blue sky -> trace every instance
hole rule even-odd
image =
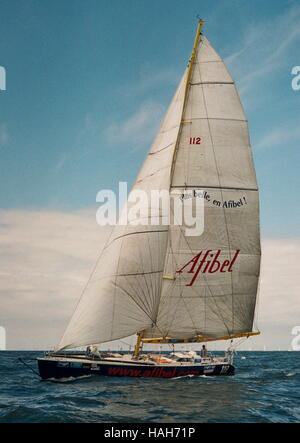
[[[198,13],[207,20],[204,31],[209,40],[224,59],[237,83],[249,122],[250,132],[261,195],[261,223],[264,236],[292,237],[299,236],[299,116],[300,93],[291,89],[291,68],[300,64],[299,46],[300,40],[300,9],[297,1],[273,0],[226,0],[212,1],[150,0],[58,0],[0,0],[0,66],[5,67],[7,75],[7,91],[0,91],[0,207],[4,209],[51,209],[70,210],[96,206],[95,198],[98,191],[103,188],[116,189],[118,181],[133,182],[188,60],[192,46]]]

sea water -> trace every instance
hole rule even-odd
[[[231,377],[184,377],[173,379],[154,379],[106,377],[94,376],[50,382],[42,382],[37,375],[18,361],[18,357],[31,358],[42,356],[42,352],[2,351],[0,355],[0,422],[100,422],[127,423],[148,422],[152,423],[251,422],[300,422],[300,352],[239,352],[235,357],[236,376]],[[35,361],[28,361],[34,370],[38,370]]]

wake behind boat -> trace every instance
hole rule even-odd
[[[159,377],[178,377],[186,375],[232,375],[234,371],[232,356],[228,354],[223,358],[174,353],[167,357],[156,354],[142,354],[142,344],[169,345],[210,342],[216,340],[231,340],[258,334],[253,329],[260,265],[259,202],[256,178],[249,139],[247,121],[234,83],[223,61],[201,32],[204,21],[200,20],[191,57],[177,90],[138,177],[132,191],[143,191],[148,199],[138,208],[144,223],[120,223],[116,225],[98,261],[56,352],[37,360],[41,378],[76,377],[93,373],[108,376]],[[204,228],[195,233],[186,219],[169,218],[163,222],[161,205],[151,203],[152,190],[167,191],[173,202],[168,205],[172,216],[180,203],[189,202],[194,210],[200,200],[203,204]],[[137,342],[133,355],[109,354],[68,354],[66,350],[123,339],[137,333]],[[134,209],[134,202],[128,198],[127,209]]]

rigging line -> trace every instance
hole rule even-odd
[[[164,166],[150,174],[146,175],[140,179],[136,181],[135,185],[136,185],[142,182],[150,177],[151,177],[161,172],[162,170],[167,169],[170,167],[168,166]]]
[[[185,72],[186,78],[184,92],[183,102],[181,112],[181,116],[179,128],[173,154],[171,169],[170,177],[170,181],[172,182],[174,174],[176,160],[178,152],[179,147],[179,143],[183,127],[183,115],[185,112],[187,104],[187,99],[191,88],[190,83],[192,72],[194,68],[194,63],[197,57],[197,50],[199,46],[199,42],[201,41],[201,32],[204,21],[200,20],[199,19],[196,36],[194,43],[192,52],[191,57],[189,61],[188,66]]]
[[[150,279],[150,283],[151,289],[149,292],[149,288],[148,291],[148,292],[151,296],[152,305],[154,305],[155,300],[154,300],[156,292],[155,291],[156,288],[154,288],[152,283],[152,279]],[[151,268],[153,265],[153,258],[151,253],[151,249],[149,235],[147,238],[148,244],[148,249],[150,258]],[[145,281],[147,288],[148,288],[148,284],[145,275],[144,277]],[[142,257],[142,254],[141,255]],[[163,270],[162,271],[163,273]]]
[[[191,314],[187,306],[185,298],[183,296],[184,287],[180,284],[179,283],[180,288],[180,293],[178,299],[178,301],[176,305],[173,317],[169,325],[168,333],[172,326],[176,317],[177,312],[179,308],[180,302],[182,300],[186,310],[194,327],[196,333],[196,335],[198,330]],[[175,261],[176,267],[178,267],[178,262],[176,261],[176,257],[174,253],[173,246],[172,248],[171,235],[170,238],[170,246],[169,244],[171,251],[173,260]],[[182,277],[183,276],[179,275],[179,281],[180,283],[180,281]],[[181,237],[180,236],[179,249],[180,247],[181,241]],[[176,281],[175,279],[173,286],[176,286]],[[172,295],[170,296],[169,294],[168,299],[173,296]],[[174,213],[171,207],[171,211]],[[169,286],[172,287],[172,285]]]
[[[191,93],[192,89],[191,87],[192,85],[192,79],[196,68],[195,63],[199,56],[199,51],[200,53],[201,46],[203,46],[203,42],[200,34],[198,45],[196,49],[195,57],[194,59],[192,69],[191,67],[190,82],[189,87],[187,93],[186,101],[186,105],[183,111],[183,120],[185,120],[185,116],[187,109],[189,103],[191,108],[190,113],[191,117],[193,114],[193,102]],[[189,167],[190,169],[191,149],[189,148],[188,147],[187,152],[185,166],[186,170],[185,171],[185,189],[187,189],[188,175]],[[191,137],[192,133],[192,121],[189,127],[189,137]],[[179,148],[178,146],[178,150],[179,152]],[[171,188],[173,187],[172,185]]]
[[[206,281],[207,285],[207,286],[216,306],[219,311],[219,318],[221,318],[228,333],[229,336],[230,334],[229,330],[228,328],[221,313],[220,314],[220,309],[215,299],[212,294],[211,290],[207,282],[206,276],[204,279]],[[185,111],[187,105],[188,99],[190,96],[190,91],[191,89],[190,86],[188,90],[187,88],[185,100],[182,112],[182,120],[184,120],[183,115]],[[177,150],[175,150],[174,155],[173,162],[173,166],[175,166],[175,163],[179,148],[179,144],[181,133],[182,132],[178,135],[178,139],[176,144]],[[187,240],[182,232],[181,227],[179,227],[182,235],[192,253],[193,253]],[[174,171],[174,167],[172,168],[171,177],[171,183],[172,181]],[[203,39],[201,38],[200,37],[200,41],[198,44],[199,47],[202,42],[203,44]],[[191,69],[194,69],[195,66],[192,66]],[[181,122],[181,130],[183,126]],[[203,87],[202,89],[202,94],[203,92]],[[207,114],[207,109],[206,111],[206,116]],[[174,216],[174,211],[173,214]]]
[[[231,296],[232,295],[231,291],[229,294],[225,293],[219,294],[214,294],[215,299],[216,298],[221,297]],[[192,299],[204,299],[205,297],[206,296],[198,295],[197,297],[193,296],[186,296],[187,299],[191,298]],[[233,294],[236,295],[240,295],[237,293]],[[200,286],[204,288],[205,288],[204,284],[203,286]],[[176,298],[175,295],[174,298]]]
[[[159,309],[161,307],[161,303],[162,297],[161,299],[162,291],[163,279],[161,279],[159,292],[160,296],[158,304],[158,306],[155,323],[154,324],[162,337],[166,336],[169,334],[164,334],[162,330],[158,327],[157,321],[158,317]],[[166,343],[169,347],[172,351],[173,350],[172,345],[171,343]],[[166,247],[165,261],[166,263],[167,255],[167,249]],[[173,287],[173,285],[171,283],[168,290],[172,289]],[[175,317],[177,311],[175,310],[174,316],[173,321]],[[172,322],[171,323],[172,325]]]
[[[208,317],[207,308],[207,290],[205,286],[204,289],[204,334],[202,335],[207,336],[207,315]]]
[[[26,363],[25,359],[24,359],[20,357],[17,359],[25,366],[29,369],[36,375],[40,378],[40,374],[28,364]],[[35,361],[38,359],[26,359],[29,360],[35,360]]]
[[[162,131],[159,131],[158,134],[165,134],[170,131],[177,128],[179,126],[176,124]]]
[[[166,149],[172,146],[176,141],[175,139],[175,141],[164,147],[160,149],[155,151],[156,152],[151,152],[148,154],[149,156],[154,155],[161,152]]]
[[[156,315],[156,320],[157,322],[159,311],[159,310],[164,304],[164,298],[162,298],[162,291],[163,283],[163,279],[161,279],[161,282],[159,283],[160,291],[159,289],[159,294],[158,307]],[[168,250],[170,238],[170,230],[168,230],[168,234],[166,250],[165,254],[164,265],[164,271],[166,267],[166,263],[168,259]],[[169,288],[173,286],[171,285],[170,285]],[[168,288],[167,291],[169,290]]]
[[[231,335],[228,328],[226,323],[220,311],[220,309],[211,290],[207,280],[207,278],[203,273],[204,281],[206,282],[206,286],[210,293],[210,295],[214,302],[218,311],[219,311],[219,314],[217,314],[222,321],[228,333],[228,335]],[[178,225],[179,229],[180,229],[182,238],[183,238],[187,245],[191,253],[194,254],[194,252],[191,248],[189,243],[182,230],[182,226]],[[195,293],[196,291],[192,286],[191,288]]]
[[[111,275],[114,276],[121,277],[138,276],[147,275],[152,274],[161,273],[163,272],[163,268],[162,270],[153,271],[145,272],[129,273],[119,274]]]
[[[140,279],[137,279],[138,282],[143,294],[144,294],[144,303],[145,301],[150,313],[151,310],[149,308],[150,308],[149,303],[147,299],[147,292],[146,294],[143,288],[142,290]],[[133,296],[130,296],[131,298],[138,307],[143,310],[143,311],[150,319],[152,323],[155,323],[151,317],[146,311],[145,309],[142,309],[140,305]],[[118,265],[117,270],[119,267],[120,259],[121,255],[121,251],[123,246],[124,236],[123,236],[122,240],[122,244],[120,249],[120,253],[118,261]],[[144,279],[148,293],[149,295],[150,293],[148,283],[146,278],[144,274]],[[115,287],[114,298],[115,300],[117,282],[117,278],[116,276],[115,283]],[[140,248],[139,247],[139,252],[141,261],[142,263],[141,252]],[[129,296],[129,292],[124,290],[124,287],[123,289]],[[115,310],[113,307],[113,312],[114,314]],[[162,232],[164,231],[159,230],[158,232]],[[156,232],[158,231],[152,231],[152,232]],[[115,302],[113,306],[115,307]],[[131,283],[130,281],[130,285],[132,286]],[[151,231],[147,231],[147,232],[151,232]],[[128,283],[128,279],[126,279],[127,281]],[[113,327],[112,325],[112,329],[113,331]],[[142,300],[139,301],[142,302]],[[112,324],[113,326],[113,321]]]
[[[208,81],[204,82],[200,82],[194,83],[190,83],[191,86],[200,85],[212,84],[217,85],[230,84],[234,84],[234,82],[232,81],[223,82],[217,81]]]
[[[231,118],[221,117],[210,117],[210,120],[214,120],[231,121],[241,122],[248,123],[248,120],[246,119]],[[188,121],[184,121],[183,123],[191,123],[194,121],[201,120],[205,120],[208,118],[204,117],[189,117]]]
[[[163,299],[161,298],[162,292],[163,279],[161,279],[160,288],[160,299],[158,304],[158,308],[166,304],[168,299],[169,299],[169,296],[165,295],[165,297]],[[173,318],[169,324],[169,330],[174,320],[178,309],[179,303],[176,305],[174,313]],[[156,326],[158,330],[162,337],[166,336],[169,334],[164,334],[158,326],[157,323],[157,316],[156,317],[155,326]],[[172,283],[167,290],[167,292],[169,292],[173,289],[174,285]],[[168,259],[167,254],[167,249],[166,247],[165,260],[165,267],[166,265],[166,260]],[[168,232],[168,241],[171,248],[170,239],[170,232]],[[166,344],[172,349],[172,345],[169,343]],[[159,309],[157,313],[158,316]],[[161,303],[162,300],[162,305]]]
[[[195,330],[195,331],[197,335],[197,328],[192,316],[187,306],[185,298],[183,296],[184,287],[181,284],[180,286],[181,290],[179,300],[182,300],[186,310],[189,316]],[[173,319],[172,323],[170,324],[170,328],[171,327],[176,315],[180,302],[178,302],[176,308]],[[176,260],[172,246],[171,244],[170,246],[171,250],[174,257],[174,260],[176,264],[176,267],[178,267],[178,264]],[[179,275],[179,280],[181,279],[181,275]]]
[[[234,347],[234,350],[240,346],[241,346],[241,344],[245,342],[248,338],[249,337],[245,337],[239,340],[235,343],[234,344],[233,349]]]
[[[180,149],[184,149],[184,146],[181,147],[181,136],[184,129],[184,125],[183,124],[186,120],[186,112],[190,99],[191,85],[191,81],[195,67],[194,62],[190,69],[190,75],[189,84],[186,91],[186,94],[184,107],[182,111],[182,120],[181,125],[182,127],[181,132],[179,138],[177,149],[176,158],[174,161],[174,175],[175,173],[175,169],[176,165],[175,163],[179,153]],[[185,183],[189,182],[188,181],[188,175],[190,160],[190,149],[187,149],[187,155],[185,156],[185,160],[183,164],[185,169],[184,171]],[[192,125],[191,123],[188,128],[189,132],[189,136],[191,137]],[[191,104],[191,116],[192,114],[192,102]]]
[[[183,100],[182,106],[180,106],[180,116],[179,123],[173,127],[172,128],[172,129],[176,128],[177,129],[178,127],[176,140],[174,144],[174,149],[172,158],[172,162],[170,170],[170,183],[171,183],[173,172],[174,172],[175,160],[177,153],[178,144],[179,142],[183,127],[183,113],[185,105],[187,93],[188,73],[188,69],[186,69],[185,74],[187,78],[186,83]],[[160,295],[158,305],[158,309],[159,311],[159,306],[161,299],[162,286],[163,282],[161,280],[160,287]],[[169,226],[166,232],[168,232],[168,237],[169,235]],[[179,91],[177,96],[180,96],[181,91]],[[165,261],[166,259],[166,255],[167,251],[166,249],[165,256]],[[182,84],[181,88],[184,87]],[[157,314],[158,316],[158,312],[157,310]],[[156,320],[157,322],[157,318],[156,316]],[[156,327],[157,325],[155,321]]]
[[[126,294],[130,296],[130,297],[134,302],[148,317],[151,321],[157,328],[159,330],[160,330],[157,325],[156,320],[153,319],[140,304],[143,301],[138,298],[139,300],[139,304],[135,299],[129,292],[119,286],[121,290],[123,290]],[[148,293],[148,294],[145,291],[141,286],[141,282],[140,279],[137,279],[140,289],[144,295],[144,303],[145,305],[145,301],[149,311],[149,312],[153,310],[150,308],[147,295],[148,295],[151,294],[146,277],[144,276],[145,283]],[[139,249],[140,259],[142,262],[142,252],[140,248]],[[148,242],[150,254],[151,254],[151,250],[149,241],[148,237]],[[132,287],[132,283],[129,279],[130,286]],[[151,231],[153,232],[163,232],[161,231]],[[136,291],[137,295],[139,294],[139,291]],[[168,230],[164,230],[165,232]],[[128,278],[127,281],[128,283]]]
[[[260,292],[260,288],[261,278],[259,277],[258,281],[257,294],[256,301],[254,309],[254,328],[258,330],[259,332],[258,320],[259,306],[261,301]]]
[[[205,94],[204,91],[203,84],[201,87],[206,116],[207,116],[207,121],[210,137],[213,155],[214,157],[216,170],[219,183],[221,196],[223,205],[222,206],[224,217],[227,236],[230,258],[232,257],[231,246],[227,221],[226,212],[224,206],[224,200],[223,191],[221,188],[221,184],[220,173],[218,165],[216,156],[214,143],[210,122],[208,116],[208,112]],[[234,314],[234,298],[232,294],[232,330],[234,331],[234,321],[235,323]],[[202,80],[202,76],[201,74],[200,67],[198,67],[199,76],[200,80]],[[233,278],[231,274],[231,284],[232,292],[233,294]]]
[[[130,347],[134,346],[134,344],[132,344],[128,343],[123,340],[119,339],[120,342]]]
[[[152,306],[152,310],[157,303],[156,297],[157,299],[157,291],[156,293],[157,288],[155,283],[157,280],[156,278],[154,282],[153,283],[151,278],[150,281],[151,291],[148,287],[148,283],[145,278],[146,286],[147,284],[148,291],[151,296]],[[150,243],[150,239],[151,238],[147,237],[148,245],[148,249],[150,258],[151,266],[153,266],[153,262],[152,249]],[[158,257],[160,256],[159,252],[161,251],[157,249],[157,253],[156,257]],[[156,319],[156,315],[153,311],[153,315]],[[161,264],[161,267],[163,268],[163,264]],[[161,278],[157,279],[160,281]],[[163,269],[162,269],[162,273],[163,273]]]
[[[176,317],[177,312],[179,307],[182,294],[183,290],[180,285],[180,292],[177,304],[175,306],[173,317],[169,323],[168,329],[165,335],[168,336],[169,334],[170,329],[172,326]],[[173,284],[170,284],[169,289],[169,295],[166,295],[165,298],[164,304],[167,304],[168,300],[171,298],[173,299],[171,294],[170,293],[176,285],[176,280],[174,280]],[[172,248],[171,240],[171,236],[170,234],[169,241],[169,245],[172,255],[172,262],[174,256],[174,261],[176,262]]]
[[[161,233],[166,232],[169,230],[162,229],[160,230],[150,230],[140,231],[136,231],[129,233],[124,234],[113,239],[105,248],[106,249],[115,241],[123,238],[124,237],[132,235],[146,234],[151,233],[157,232]],[[126,225],[129,226],[131,225]]]
[[[138,283],[142,293],[144,297],[144,304],[147,305],[149,312],[152,312],[152,310],[150,306],[150,302],[152,302],[153,305],[153,299],[149,300],[149,294],[151,297],[151,291],[149,288],[147,279],[144,272],[143,280],[146,288],[146,289],[142,286],[142,282],[141,279],[138,279]],[[143,252],[145,252],[141,250],[140,244],[138,244],[138,250],[140,263],[143,263]],[[150,253],[149,237],[147,237],[149,249],[148,250]]]
[[[130,288],[129,288],[132,294],[133,301],[134,299],[138,300],[138,302],[143,304],[146,310],[147,308],[149,312],[151,312],[150,305],[149,307],[149,302],[147,299],[147,295],[144,288],[142,287],[141,282],[139,278],[136,278],[135,280],[136,284],[136,287],[133,282],[132,279],[126,279],[126,282]]]
[[[151,320],[151,323],[155,325],[161,334],[162,332],[158,326],[157,325],[154,319],[151,318],[151,317],[143,307],[138,304],[136,300],[134,300],[131,294],[124,288],[116,284],[116,288],[117,287],[131,298],[142,312]]]
[[[133,273],[115,274],[111,274],[103,275],[99,278],[98,279],[94,279],[93,282],[94,283],[100,280],[112,277],[123,277],[138,276],[150,274],[162,273],[164,271],[162,270],[157,270],[155,271],[143,272]]]
[[[159,304],[159,300],[156,299],[161,297],[160,296],[160,294],[158,298],[157,295],[160,292],[157,292],[157,284],[156,286],[157,278],[154,282],[154,286],[153,288],[152,279],[150,281],[152,292],[151,292],[153,296],[152,302],[153,304],[153,309],[155,306],[155,312],[153,312],[155,318],[157,319]],[[148,245],[151,262],[152,266],[153,264],[153,259],[151,251],[150,240],[148,236]],[[157,256],[159,257],[160,255],[160,247],[158,250]],[[159,278],[159,282],[160,281],[163,279]],[[159,237],[156,239],[159,240]],[[165,252],[166,254],[166,250],[165,248]],[[163,269],[162,272],[163,274]]]
[[[98,256],[93,268],[85,285],[81,292],[79,299],[75,307],[67,327],[64,332],[61,338],[59,343],[63,341],[64,338],[70,323],[71,322],[80,303],[93,276],[95,272],[99,262],[109,241],[112,236],[113,232],[115,228],[110,230],[111,231],[105,243],[103,248]]]
[[[141,283],[142,283],[140,278],[136,278],[139,276],[135,276],[135,282],[138,284],[135,286],[132,278],[127,278],[131,276],[126,276],[126,283],[128,284],[130,288],[130,292],[132,293],[132,300],[136,303],[139,308],[141,303],[149,312],[153,311],[150,308],[149,301],[147,295],[149,294],[149,289],[147,283],[146,277],[144,276],[145,285],[146,285],[148,292],[148,293],[146,292]],[[142,273],[141,276],[145,274],[146,273]]]
[[[219,60],[209,60],[205,61],[196,61],[195,64],[199,64],[212,63],[221,63],[221,61]]]
[[[190,164],[191,150],[189,146],[187,149],[187,152],[185,164],[185,175],[184,173],[185,179],[185,186],[186,186],[189,180],[188,179],[188,173],[190,166]],[[190,88],[189,90],[187,100],[187,104],[190,100],[191,104],[191,115],[192,113],[192,103],[190,99]],[[192,134],[192,125],[193,124],[189,125],[189,138],[191,138]],[[186,112],[186,108],[184,112],[184,115]],[[194,67],[193,65],[193,69],[194,71]],[[183,116],[183,117],[184,119],[185,115]],[[178,150],[180,149],[179,147]]]
[[[229,335],[229,330],[226,324],[220,311],[220,309],[216,301],[215,295],[210,294],[214,302],[218,311],[214,310],[211,306],[210,308],[213,313],[219,318],[221,319]],[[210,289],[205,276],[204,279],[207,285],[204,288],[206,294],[206,290],[207,288],[210,292]],[[191,288],[194,293],[197,294],[198,294],[195,288]],[[207,307],[205,302],[205,318],[207,313],[206,310]],[[185,237],[183,233],[182,232],[182,236],[185,240]],[[194,324],[195,330],[196,333],[197,331],[197,329]],[[195,253],[193,252],[190,247],[190,251],[193,253],[191,254]],[[206,329],[206,324],[204,325],[205,329]],[[176,259],[174,257],[174,259],[176,263]],[[179,276],[179,280],[181,277],[182,276]],[[178,264],[177,262],[177,266],[178,268]]]
[[[115,276],[114,283],[114,287],[112,305],[112,311],[111,330],[111,339],[113,336],[114,325],[115,315],[116,300],[117,286],[117,276]],[[121,255],[123,247],[124,239],[126,235],[122,235],[124,236],[121,236],[121,244],[119,248],[119,253],[117,263],[116,272],[118,275],[118,272],[120,264]],[[128,229],[128,224],[126,227],[127,231]]]
[[[171,328],[175,320],[178,309],[179,309],[180,301],[182,299],[183,289],[181,285],[178,286],[180,286],[180,290],[179,297],[177,304],[175,306],[173,317],[169,324],[169,328],[166,335],[169,335],[170,328]],[[174,260],[177,268],[177,264],[174,252],[172,246],[171,236],[170,234],[170,239],[169,246],[171,251],[172,257],[172,261]],[[165,304],[171,297],[173,301],[174,300],[171,293],[169,295],[166,299]],[[173,285],[169,285],[171,289],[176,286],[176,280],[174,280]],[[179,282],[180,282],[181,276],[180,274],[179,278]],[[188,315],[190,315],[189,313],[188,311]],[[180,247],[180,242],[179,245]]]
[[[157,311],[155,315],[155,320],[154,324],[160,332],[163,335],[159,328],[158,329],[157,323],[158,315],[161,301],[162,291],[163,279],[161,279],[160,283],[159,281],[159,286],[158,290],[159,296],[157,303]],[[165,270],[167,255],[168,244],[169,238],[169,228],[168,226],[167,235],[166,246],[164,254],[164,268]]]
[[[133,296],[130,292],[123,287],[121,286],[116,282],[115,283],[116,290],[118,287],[118,289],[126,294],[135,304],[151,321],[152,323],[153,321],[151,317],[146,310],[143,305],[139,303]]]
[[[187,303],[183,295],[184,287],[182,287],[182,289],[181,296],[185,306],[186,310],[187,311],[192,323],[196,333],[196,335],[198,330],[192,316],[187,306]],[[178,267],[178,263],[175,257],[176,267]],[[182,277],[181,274],[179,274],[179,281]],[[173,250],[172,245],[171,247],[172,253],[174,253]]]
[[[217,186],[197,185],[184,185],[186,186],[180,185],[172,185],[171,188],[178,189],[184,188],[188,189],[190,188],[195,189],[207,189],[234,190],[257,191],[258,191],[258,188],[251,188],[237,187]]]

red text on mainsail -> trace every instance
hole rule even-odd
[[[214,253],[211,249],[206,251],[201,251],[192,259],[176,272],[181,273],[187,268],[186,272],[193,275],[191,282],[185,286],[192,286],[200,272],[204,274],[213,274],[219,272],[219,273],[232,272],[234,264],[241,250],[236,250],[234,255],[231,260],[226,259],[222,261],[218,259],[222,252],[222,250],[218,250]]]

